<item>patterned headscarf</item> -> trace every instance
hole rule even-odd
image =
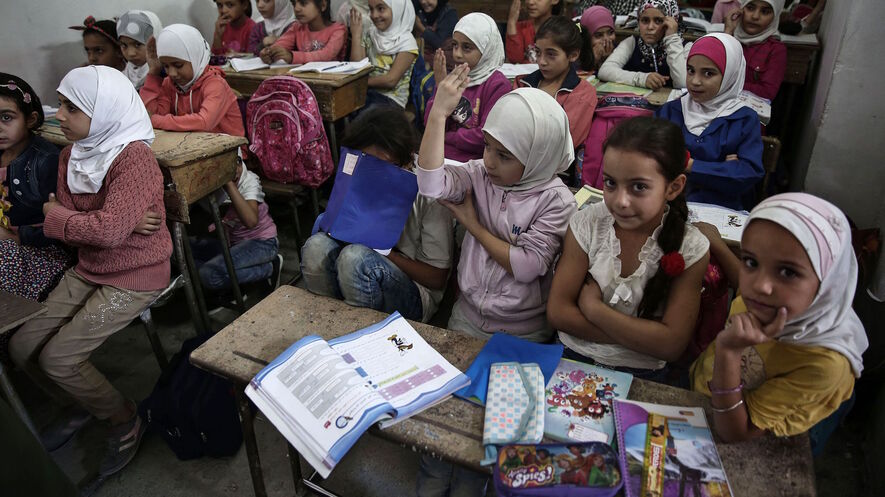
[[[644,11],[650,8],[655,8],[661,11],[665,17],[672,17],[679,21],[679,8],[676,0],[642,0],[636,11],[636,16],[638,20]],[[666,61],[666,52],[664,47],[663,38],[653,45],[649,45],[643,40],[641,36],[636,36],[636,43],[644,60],[656,60],[656,66],[663,66]],[[681,34],[683,27],[681,23],[678,33]]]

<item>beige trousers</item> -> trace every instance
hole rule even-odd
[[[82,278],[72,268],[67,271],[58,285],[49,295],[46,302],[48,312],[31,320],[21,327],[10,340],[9,347],[11,359],[48,393],[61,400],[71,398],[100,419],[106,419],[124,407],[125,398],[89,361],[90,354],[110,336],[125,327],[145,309],[161,291],[139,292],[121,289],[106,285],[96,285]]]

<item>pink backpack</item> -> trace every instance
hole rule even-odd
[[[247,103],[246,108],[248,134],[251,144],[249,148],[259,159],[264,177],[270,180],[285,183],[296,183],[316,188],[329,178],[335,170],[327,138],[314,94],[305,82],[290,76],[274,76],[263,81]]]
[[[584,143],[584,154],[581,166],[581,183],[599,189],[603,188],[602,160],[603,154],[603,144],[614,127],[622,121],[629,118],[654,114],[646,98],[620,94],[610,94],[601,98],[594,112],[593,118],[588,136]]]

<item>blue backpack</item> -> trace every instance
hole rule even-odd
[[[419,53],[413,67],[410,82],[410,100],[415,110],[415,125],[419,131],[424,131],[424,116],[427,102],[432,98],[435,90],[435,81],[433,72],[427,69],[423,55]]]

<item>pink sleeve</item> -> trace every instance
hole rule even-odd
[[[477,176],[482,174],[481,170],[484,166],[481,160],[472,160],[461,166],[446,164],[439,168],[432,170],[416,167],[416,173],[420,193],[430,198],[459,202],[463,201],[464,194],[468,189],[473,188],[474,182],[481,184],[482,179]]]
[[[346,29],[342,24],[334,23],[326,28],[330,33],[324,47],[315,51],[293,51],[293,64],[300,64],[315,61],[331,61],[338,60],[345,42]]]
[[[211,78],[202,86],[202,101],[198,112],[178,116],[170,114],[152,114],[151,119],[152,127],[172,131],[214,131],[225,116],[227,105],[228,95],[231,91],[226,82],[221,78]]]
[[[296,39],[299,23],[293,23],[277,40],[273,45],[282,47],[290,51],[295,51],[296,47]]]
[[[152,115],[157,114],[161,115],[170,114],[172,111],[172,100],[167,91],[163,88],[164,78],[159,76],[152,75],[148,75],[145,80],[144,84],[140,90],[139,94],[148,112]]]
[[[576,205],[573,199],[569,202],[563,200],[563,195],[553,190],[555,196],[548,201],[539,203],[541,211],[528,228],[518,239],[518,245],[511,245],[509,253],[513,276],[518,281],[524,283],[532,282],[544,275],[551,269],[557,255],[561,249],[563,239],[571,216],[575,211]]]

